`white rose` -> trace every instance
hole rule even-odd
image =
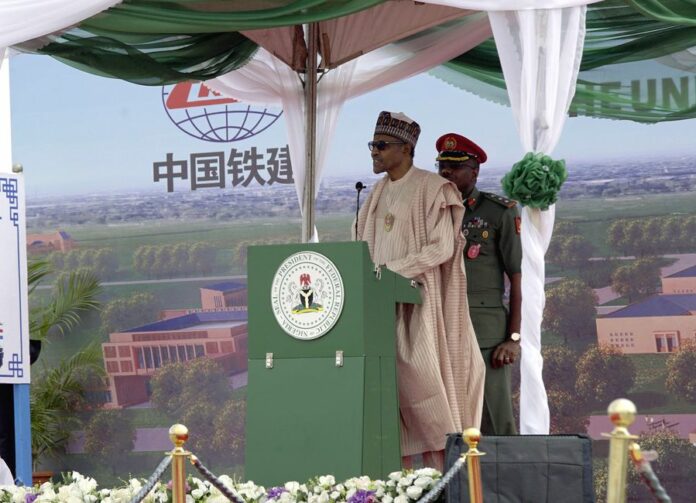
[[[19,487],[12,493],[12,503],[24,503],[25,501],[25,495],[27,492],[25,488],[23,487]]]
[[[198,488],[191,490],[191,495],[194,500],[199,500],[206,493],[205,489]]]
[[[332,491],[330,494],[330,498],[333,500],[337,500],[339,499],[341,495],[340,492],[336,491]]]
[[[290,492],[291,493],[295,493],[300,489],[300,485],[298,482],[294,481],[289,481],[291,482],[286,482],[284,486],[286,490]]]
[[[95,490],[97,486],[96,480],[89,478],[83,478],[77,482],[78,487],[82,492],[86,494],[91,492]]]
[[[396,472],[391,472],[388,476],[389,479],[393,481],[398,482],[401,478],[403,473],[400,471],[394,471]]]
[[[410,498],[414,500],[417,500],[421,495],[423,491],[422,487],[412,486],[408,487],[406,491],[406,495]]]
[[[422,477],[418,477],[414,482],[414,485],[421,488],[425,488],[430,486],[434,481],[432,478],[425,476],[420,476]]]
[[[127,489],[122,488],[116,489],[111,491],[110,498],[113,503],[124,503],[129,502],[131,497],[131,492]]]
[[[409,500],[407,496],[403,495],[399,495],[392,501],[395,503],[409,503]]]
[[[325,476],[320,476],[318,480],[320,485],[325,486],[332,486],[336,483],[335,478],[333,475],[323,475]]]
[[[422,468],[415,471],[415,474],[420,476],[420,475],[429,477],[434,478],[440,478],[442,474],[437,470],[432,468],[426,467]]]
[[[71,490],[70,486],[62,486],[58,488],[57,497],[58,501],[67,501],[70,495]]]
[[[56,494],[53,487],[52,486],[46,487],[45,488],[45,484],[41,486],[41,494],[37,500],[42,498],[42,501],[48,501],[53,500],[56,496]]]
[[[393,500],[392,496],[388,495],[384,495],[381,500],[382,502],[383,503],[392,503],[393,501]]]

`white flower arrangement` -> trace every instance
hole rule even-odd
[[[281,486],[266,489],[251,482],[239,482],[224,474],[218,479],[247,503],[411,503],[418,500],[437,484],[442,475],[436,470],[428,468],[392,472],[386,481],[371,479],[365,476],[352,478],[340,483],[331,475],[319,476],[305,483],[290,481]],[[71,472],[63,475],[63,481],[56,483],[47,482],[33,487],[13,486],[0,486],[0,503],[127,503],[138,493],[145,483],[145,479],[131,479],[122,486],[109,489],[99,489],[96,481],[77,472]],[[206,480],[189,475],[186,486],[186,503],[225,503],[229,501],[219,490]],[[168,503],[172,501],[171,485],[159,481],[144,499],[144,503]]]

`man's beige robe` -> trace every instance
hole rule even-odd
[[[411,190],[406,190],[408,200],[402,200],[399,207],[403,213],[397,216],[405,225],[397,226],[390,232],[403,232],[406,254],[385,262],[388,268],[422,284],[422,305],[399,304],[397,308],[397,360],[401,422],[401,436],[402,456],[444,449],[447,433],[459,432],[468,427],[479,427],[482,413],[485,367],[477,343],[469,315],[463,254],[465,240],[460,228],[464,210],[459,192],[454,185],[438,175],[414,168],[408,174],[408,182],[417,185]],[[377,234],[384,232],[384,221],[380,218],[384,213],[384,201],[379,202],[389,181],[386,175],[375,187],[359,212],[357,224],[357,236],[368,243],[373,260]]]

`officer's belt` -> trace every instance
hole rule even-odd
[[[501,293],[480,293],[472,292],[468,294],[469,308],[484,307],[502,307],[504,306]]]

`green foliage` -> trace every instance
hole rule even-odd
[[[69,430],[76,422],[74,413],[86,404],[85,397],[87,388],[103,376],[101,349],[98,344],[90,344],[63,360],[56,367],[34,369],[30,394],[32,441],[32,452],[35,464],[41,456],[59,452],[69,436]],[[42,303],[37,302],[35,296],[36,288],[42,280],[53,272],[51,265],[46,261],[31,261],[28,265],[28,279],[30,307],[30,331],[32,339],[47,340],[54,334],[68,336],[79,324],[84,316],[98,309],[99,305],[96,299],[101,290],[98,280],[90,273],[73,272],[57,283],[50,297]]]
[[[145,276],[158,278],[192,274],[208,274],[212,272],[215,264],[216,256],[216,249],[209,243],[203,242],[185,243],[154,245],[144,245],[137,248],[133,256],[133,266],[134,270]]]
[[[30,297],[30,335],[32,339],[45,340],[49,335],[56,334],[65,335],[76,327],[82,316],[99,308],[99,303],[96,299],[101,292],[101,287],[97,278],[89,272],[82,271],[68,273],[67,276],[56,282],[53,293],[47,302],[39,303]],[[31,262],[29,266],[29,292],[33,292],[40,281],[52,272],[50,265],[45,261]]]
[[[159,368],[151,379],[150,384],[152,391],[151,400],[154,405],[170,416],[178,415],[181,408],[181,393],[184,387],[184,375],[186,368],[185,363],[170,363]]]
[[[136,293],[128,297],[115,299],[105,304],[101,312],[102,330],[106,333],[111,333],[120,330],[136,327],[156,320],[161,307],[161,303],[152,293],[146,292]]]
[[[240,456],[243,449],[245,406],[245,401],[233,398],[227,376],[224,371],[214,360],[207,358],[198,358],[188,362],[168,364],[159,369],[151,379],[152,403],[170,416],[185,424],[195,425],[196,435],[190,438],[187,448],[207,460],[219,461],[230,456]]]
[[[550,412],[550,432],[553,434],[562,434],[582,432],[585,431],[589,422],[589,417],[583,401],[578,400],[574,393],[565,390],[555,389],[551,389],[547,391],[547,395]]]
[[[584,432],[589,421],[588,409],[584,400],[580,400],[575,394],[575,385],[577,377],[576,364],[579,357],[579,353],[565,346],[557,346],[553,347],[546,347],[542,350],[543,362],[543,378],[546,386],[550,416],[550,433]]]
[[[99,457],[101,461],[109,465],[114,473],[126,456],[130,454],[134,446],[136,435],[136,429],[125,413],[120,410],[108,409],[97,411],[91,418],[84,429],[85,439],[84,449],[86,453]]]
[[[172,417],[178,416],[188,409],[193,409],[203,403],[222,403],[230,397],[231,391],[225,372],[214,360],[207,358],[197,358],[186,363],[176,363],[165,365],[154,374],[150,382],[152,391],[151,399],[156,406],[161,408]]]
[[[518,201],[523,205],[544,210],[556,202],[558,193],[568,174],[563,160],[556,161],[541,153],[528,152],[519,162],[515,163],[510,171],[505,175],[501,181],[504,192],[509,197]]]
[[[576,386],[577,398],[585,402],[590,408],[604,408],[614,399],[626,396],[635,383],[636,370],[632,360],[623,354],[619,349],[608,346],[599,346],[593,345],[581,356],[577,363],[577,381]]]
[[[575,233],[570,235],[564,235],[554,236],[550,244],[546,257],[548,262],[555,264],[563,268],[576,268],[587,265],[588,260],[594,255],[594,247],[582,236]]]
[[[694,495],[694,481],[693,476],[696,469],[696,448],[687,441],[668,429],[663,429],[641,437],[639,441],[640,446],[643,451],[654,450],[657,454],[657,460],[651,463],[653,470],[669,495],[674,502],[682,502],[693,501]],[[634,469],[630,469],[627,495],[629,501],[654,501],[651,494]]]
[[[215,434],[213,438],[213,446],[220,451],[227,449],[236,452],[243,452],[245,435],[246,400],[240,399],[232,399],[223,406],[215,419]]]
[[[50,455],[60,452],[71,431],[78,423],[75,413],[86,406],[85,394],[88,387],[103,375],[101,348],[96,343],[86,347],[69,358],[60,362],[57,366],[34,371],[30,395],[32,442],[32,452],[35,463],[43,455]]]
[[[606,459],[604,459],[593,457],[593,479],[596,502],[602,502],[606,501],[608,478],[608,464]]]
[[[667,376],[665,384],[667,389],[674,394],[696,404],[696,343],[689,341],[682,344],[680,350],[670,355],[667,361]]]
[[[660,268],[658,262],[653,259],[641,259],[631,263],[620,266],[612,273],[612,288],[622,296],[627,297],[631,303],[654,293],[659,289],[660,281]]]
[[[611,284],[611,276],[616,268],[617,266],[615,260],[593,260],[585,263],[579,270],[579,277],[592,288],[601,288]]]
[[[577,279],[565,279],[551,285],[546,294],[546,302],[543,320],[543,328],[563,337],[566,342],[572,341],[576,345],[585,345],[594,339],[596,330],[595,323],[595,307],[598,301],[597,297],[593,290],[582,281]]]
[[[624,255],[641,257],[664,254],[666,249],[671,253],[693,251],[696,247],[696,215],[682,215],[678,216],[670,215],[671,216],[650,217],[635,219],[622,219],[614,220],[609,226],[607,232],[607,240],[609,245],[617,251]]]
[[[547,346],[542,348],[543,366],[543,379],[547,390],[554,389],[573,391],[577,377],[576,364],[579,358],[579,353],[565,346]]]
[[[76,270],[81,268],[90,270],[98,277],[102,280],[110,279],[114,277],[118,269],[118,259],[113,249],[109,248],[88,248],[84,249],[75,249],[66,253],[60,252],[53,252],[47,257],[53,270],[67,272]]]

